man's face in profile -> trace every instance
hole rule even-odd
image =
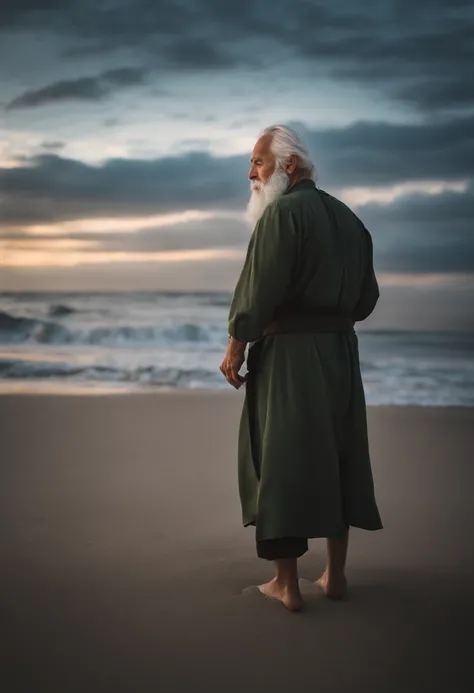
[[[289,177],[282,169],[277,166],[277,160],[271,148],[272,135],[265,135],[258,140],[253,150],[250,162],[251,166],[248,177],[250,181],[251,195],[246,212],[247,220],[253,228],[262,215],[267,205],[285,192],[289,184]]]
[[[251,189],[259,189],[261,186],[269,181],[275,170],[276,159],[271,149],[271,144],[272,138],[269,134],[259,139],[255,145],[250,162],[251,166],[248,177],[251,182]]]

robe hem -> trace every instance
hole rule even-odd
[[[321,533],[323,532],[314,533],[316,532],[302,533],[289,532],[285,534],[279,534],[276,536],[265,536],[267,535],[258,536],[258,541],[272,539],[283,538],[287,536],[302,537],[309,539],[329,538],[338,536],[340,533],[336,532],[328,533],[329,532]],[[366,525],[354,523],[355,524],[349,524],[349,528],[361,529],[367,531],[379,531],[385,529],[382,523],[375,525]],[[243,527],[256,526],[256,521],[247,521],[243,523]]]

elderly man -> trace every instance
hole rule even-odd
[[[291,611],[301,610],[303,603],[298,581],[297,559],[308,550],[308,538],[327,537],[328,553],[327,568],[317,583],[329,598],[342,598],[346,589],[345,566],[350,526],[371,530],[383,528],[375,499],[367,432],[366,407],[354,323],[369,317],[379,299],[379,290],[373,267],[372,236],[347,205],[315,186],[315,170],[304,143],[294,131],[281,125],[265,129],[253,149],[250,172],[251,192],[247,213],[254,227],[245,262],[233,296],[229,318],[229,345],[220,370],[235,389],[247,382],[238,440],[238,479],[244,526],[255,525],[258,557],[276,562],[276,578],[258,588],[264,595],[281,601]],[[247,376],[240,375],[248,343]]]

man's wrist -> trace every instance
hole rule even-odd
[[[236,339],[236,338],[229,334],[228,336],[229,338],[229,342],[231,342],[236,346],[241,346],[244,350],[248,342],[243,342]]]

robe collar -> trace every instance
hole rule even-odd
[[[287,194],[295,191],[314,188],[316,187],[314,181],[311,179],[302,179],[293,184],[284,194]]]

